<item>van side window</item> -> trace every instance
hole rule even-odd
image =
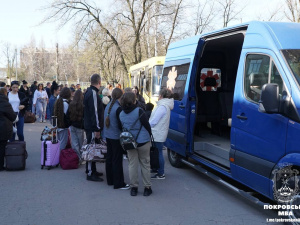
[[[284,89],[283,81],[276,66],[272,60],[271,72],[271,76],[270,83],[274,83],[278,84],[279,88],[279,94],[282,94],[282,92]]]
[[[278,84],[279,88],[279,94],[282,94],[285,88],[284,83],[276,66],[273,60],[271,60],[269,56],[256,54],[252,54],[247,56],[246,63],[246,69],[244,83],[245,96],[249,99],[253,101],[258,103],[260,99],[261,91],[263,85],[267,83],[274,83]]]
[[[188,74],[190,63],[186,63],[186,59],[184,64],[166,66],[163,71],[163,75],[161,85],[161,89],[164,88],[168,88],[172,91],[174,96],[174,100],[182,100],[182,99],[184,95],[185,86]]]
[[[270,64],[270,57],[265,55],[253,54],[252,55],[248,55],[246,59],[246,67],[244,81],[244,86],[245,96],[249,99],[253,101],[258,103],[260,99],[262,86],[267,83],[268,83],[268,79]]]
[[[200,85],[202,91],[217,91],[217,88],[221,87],[221,70],[217,68],[203,68],[202,70],[201,68]]]

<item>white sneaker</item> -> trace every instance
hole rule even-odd
[[[127,184],[123,187],[118,189],[124,190],[126,190],[130,189],[130,185],[128,184]]]

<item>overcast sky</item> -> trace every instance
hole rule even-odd
[[[8,41],[14,47],[19,49],[26,44],[30,42],[31,37],[34,36],[38,45],[43,38],[43,40],[47,47],[54,47],[56,42],[62,45],[72,42],[72,34],[71,25],[68,26],[58,31],[57,28],[57,24],[52,23],[48,23],[40,25],[39,24],[43,19],[47,11],[38,10],[44,7],[50,0],[1,0],[0,15],[0,45]],[[257,20],[259,15],[263,16],[266,15],[274,9],[279,4],[284,3],[284,0],[249,0],[246,7],[243,12],[243,16],[238,20],[234,21],[229,25],[233,25],[241,22],[246,22],[252,20]],[[238,0],[244,3],[244,0]]]

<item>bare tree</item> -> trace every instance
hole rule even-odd
[[[218,0],[219,5],[220,3],[222,15],[223,21],[223,27],[227,27],[229,22],[238,18],[236,17],[244,10],[245,6],[244,7],[243,5],[241,9],[237,4],[236,0]]]
[[[45,9],[51,10],[50,11],[49,15],[45,18],[44,22],[49,21],[61,21],[62,26],[66,24],[71,21],[75,21],[75,24],[78,29],[79,33],[79,41],[96,23],[100,29],[104,31],[109,37],[119,53],[121,58],[121,63],[125,71],[127,71],[124,55],[119,44],[117,39],[105,24],[101,17],[101,9],[94,4],[90,4],[85,0],[79,0],[75,1],[71,0],[57,0]]]
[[[284,15],[283,5],[281,4],[279,4],[272,8],[271,8],[257,16],[257,20],[262,21],[281,21],[283,19]]]
[[[141,1],[133,0],[126,0],[127,8],[128,12],[127,12],[123,10],[122,16],[128,20],[133,31],[134,36],[133,47],[134,64],[141,62],[142,58],[141,38],[141,34],[145,26],[146,19],[145,18],[146,13],[149,11],[152,6],[154,2],[155,1],[145,0],[139,0]],[[124,1],[120,1],[120,3],[122,2]]]
[[[295,22],[299,23],[300,21],[300,1],[298,0],[285,0],[288,9],[289,10],[284,12],[284,13],[287,19],[291,21],[291,22]]]
[[[212,22],[217,14],[217,10],[215,10],[215,0],[209,1],[211,0],[204,0],[206,1],[202,4],[203,1],[202,0],[198,0],[197,3],[196,7],[197,11],[193,20],[194,22],[195,20],[195,28],[194,35],[201,34],[206,30],[212,26]]]
[[[166,38],[166,44],[165,46],[166,52],[169,46],[171,41],[172,41],[175,30],[178,24],[179,16],[179,14],[183,7],[182,6],[183,0],[176,0],[174,4],[172,5],[170,5],[171,10],[173,10],[172,21],[171,29],[169,34]]]
[[[184,0],[114,0],[109,12],[104,12],[94,3],[89,0],[79,0],[75,1],[69,0],[57,0],[48,6],[49,14],[44,21],[60,21],[62,26],[70,22],[75,23],[76,31],[76,47],[80,42],[81,46],[77,52],[81,52],[76,57],[76,67],[73,61],[73,67],[76,68],[75,72],[77,79],[82,76],[82,79],[91,69],[100,70],[104,79],[124,82],[124,76],[128,79],[128,70],[129,66],[140,62],[146,58],[156,55],[165,55],[170,42],[179,37],[177,33],[183,17]]]
[[[12,48],[11,44],[7,42],[5,43],[4,43],[2,52],[7,61],[7,75],[10,79],[11,81],[12,76],[15,76],[15,71],[14,62],[16,59],[16,53],[14,48]]]
[[[21,49],[20,54],[20,59],[21,67],[25,72],[26,76],[27,74],[26,78],[33,81],[37,79],[36,74],[35,67],[37,58],[36,55],[36,42],[34,37],[32,36],[30,41],[29,43],[25,45],[25,47]]]

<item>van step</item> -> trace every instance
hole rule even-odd
[[[194,150],[194,152],[201,156],[202,156],[219,164],[228,168],[230,168],[229,155],[227,152],[227,156],[226,158],[220,157],[220,156],[213,153],[209,152],[205,150]]]
[[[226,146],[221,144],[217,143],[201,142],[194,142],[194,151],[207,151],[213,154],[228,160],[229,158],[230,145],[229,143],[229,147],[226,145],[228,148],[223,148]]]
[[[265,203],[261,201],[257,198],[253,196],[252,197],[252,192],[246,192],[238,188],[223,180],[218,176],[208,171],[199,165],[194,164],[184,159],[181,159],[182,162],[187,165],[206,175],[214,180],[219,183],[230,189],[236,193],[242,196],[248,200],[260,206],[269,205],[269,203]]]

